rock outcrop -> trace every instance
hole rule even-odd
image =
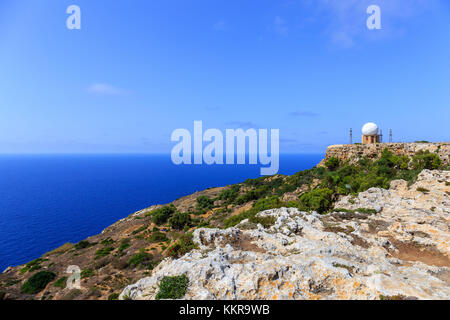
[[[450,143],[446,142],[440,143],[386,143],[370,144],[336,145],[332,145],[327,148],[325,157],[318,166],[323,166],[326,160],[332,157],[336,157],[342,161],[349,161],[353,163],[365,156],[370,159],[376,159],[380,157],[384,149],[386,148],[398,155],[403,155],[411,157],[415,155],[419,151],[429,151],[438,154],[444,165],[450,164]]]
[[[390,190],[373,188],[361,193],[357,197],[347,196],[336,203],[335,212],[325,215],[301,212],[294,208],[273,209],[258,213],[260,217],[274,216],[275,223],[268,229],[245,220],[235,227],[227,229],[197,229],[194,233],[194,240],[199,247],[176,260],[167,258],[153,270],[152,275],[126,287],[119,298],[144,299],[154,299],[162,277],[186,274],[190,280],[185,299],[375,299],[393,297],[400,299],[450,299],[450,252],[449,248],[450,202],[450,172],[424,170],[412,186],[401,180],[392,181]]]

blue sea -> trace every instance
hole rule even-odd
[[[222,186],[241,182],[248,178],[256,178],[260,176],[260,165],[185,165],[177,166],[171,163],[170,155],[1,155],[0,160],[0,273],[8,266],[23,264],[67,242],[75,243],[92,235],[98,234],[106,227],[136,211],[155,204],[164,204],[186,195],[211,187]],[[280,155],[280,173],[289,175],[314,166],[323,158],[323,154],[310,154],[306,155]]]

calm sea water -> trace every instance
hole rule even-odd
[[[190,165],[174,166],[168,155],[2,155],[0,159],[0,272],[10,265],[18,265],[29,261],[67,242],[75,243],[87,237],[101,232],[104,228],[134,212],[154,204],[162,204],[170,202],[182,196],[210,187],[221,186],[241,182],[248,178],[258,178],[260,165]],[[290,174],[313,167],[324,157],[321,153],[314,155],[285,155],[280,157],[280,174]]]

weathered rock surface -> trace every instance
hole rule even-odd
[[[194,240],[200,247],[176,260],[167,258],[154,270],[151,276],[125,288],[120,297],[135,299],[154,299],[161,279],[165,276],[186,274],[191,281],[184,299],[379,299],[380,295],[414,299],[450,299],[450,283],[449,216],[450,172],[423,170],[416,183],[409,187],[401,180],[393,181],[389,190],[373,188],[361,193],[356,197],[346,196],[336,204],[336,208],[357,209],[349,212],[336,212],[326,215],[302,212],[292,208],[271,209],[258,214],[262,216],[272,216],[276,218],[275,224],[268,229],[244,221],[235,228],[225,229],[197,229],[194,234]],[[357,208],[371,208],[377,210],[376,214],[367,214]]]

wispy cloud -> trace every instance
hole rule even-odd
[[[276,16],[273,23],[273,27],[275,32],[280,35],[286,37],[288,34],[289,29],[285,20],[278,16]]]
[[[113,96],[129,94],[130,92],[127,90],[122,89],[109,84],[103,83],[95,83],[88,87],[88,92],[95,94],[102,95],[106,95]]]
[[[225,123],[225,125],[229,127],[236,127],[244,129],[255,128],[257,127],[257,125],[251,122],[247,121],[230,121]]]
[[[353,46],[363,39],[370,40],[395,37],[403,34],[405,26],[404,21],[421,14],[434,7],[443,0],[372,0],[318,0],[313,2],[309,1],[301,3],[307,5],[314,5],[318,17],[326,17],[325,33],[333,44],[346,48]],[[375,4],[381,8],[381,16],[382,30],[370,31],[367,29],[366,22],[369,16],[366,11],[369,6]]]
[[[320,114],[314,112],[306,111],[294,111],[289,113],[289,116],[296,117],[307,117],[311,118],[316,117]]]
[[[226,30],[227,26],[228,25],[224,22],[226,21],[221,20],[219,21],[217,21],[213,26],[213,30],[218,31],[222,31]]]

